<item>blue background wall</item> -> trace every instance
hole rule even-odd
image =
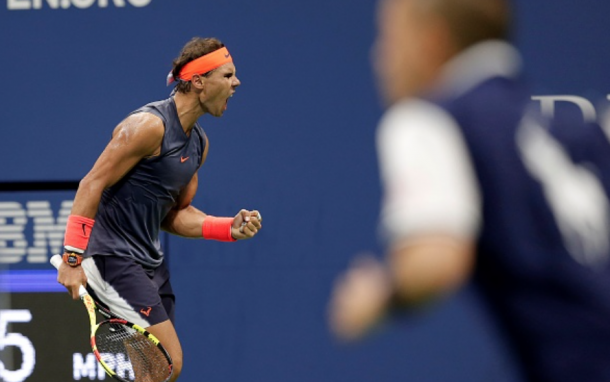
[[[8,10],[8,3],[30,4],[30,0],[8,0],[0,8],[0,69],[3,81],[0,114],[0,182],[78,180],[84,176],[108,141],[113,127],[130,111],[149,101],[165,98],[171,90],[164,86],[165,77],[182,45],[193,36],[216,36],[229,46],[242,82],[223,119],[206,116],[200,120],[211,141],[209,158],[200,175],[200,190],[193,204],[214,215],[233,215],[241,208],[258,209],[264,214],[264,229],[254,241],[225,244],[170,238],[167,243],[178,301],[177,324],[185,352],[184,380],[271,382],[328,381],[519,381],[518,370],[474,291],[469,288],[435,308],[418,316],[398,319],[363,342],[349,347],[334,340],[326,326],[326,308],[334,279],[356,253],[366,250],[380,252],[376,234],[377,210],[380,196],[374,142],[375,125],[381,113],[369,64],[369,52],[374,36],[375,2],[367,0],[251,1],[152,0],[147,6],[101,7],[54,9],[44,0],[41,9]],[[532,95],[567,94],[582,96],[599,105],[610,91],[610,78],[606,73],[610,58],[605,39],[610,30],[606,17],[610,10],[608,1],[539,0],[534,3],[519,0],[516,42],[523,51],[528,74],[533,81]]]

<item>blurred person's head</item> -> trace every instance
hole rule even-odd
[[[507,0],[380,0],[378,19],[378,33],[373,54],[373,60],[381,93],[387,104],[391,104],[402,98],[419,94],[433,87],[439,76],[445,63],[460,52],[477,43],[488,40],[507,40],[510,27],[510,12]]]

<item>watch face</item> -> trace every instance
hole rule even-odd
[[[79,260],[77,256],[73,254],[70,254],[67,259],[67,261],[68,265],[72,266],[76,266],[79,265]]]

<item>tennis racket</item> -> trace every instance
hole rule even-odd
[[[121,382],[166,382],[170,380],[173,370],[173,364],[171,358],[157,338],[139,326],[114,315],[107,309],[96,302],[88,293],[85,287],[81,285],[79,289],[79,295],[87,310],[91,327],[91,336],[90,341],[93,352],[99,363],[108,375]],[[58,269],[62,262],[61,255],[54,255],[50,260],[51,264]],[[105,318],[97,324],[96,310]]]

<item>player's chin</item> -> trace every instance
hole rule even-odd
[[[216,117],[222,117],[224,113],[227,109],[227,103],[229,102],[225,102],[225,104],[218,110],[214,113],[212,114]]]
[[[225,110],[220,109],[210,113],[212,116],[217,117],[222,117],[224,113]]]

